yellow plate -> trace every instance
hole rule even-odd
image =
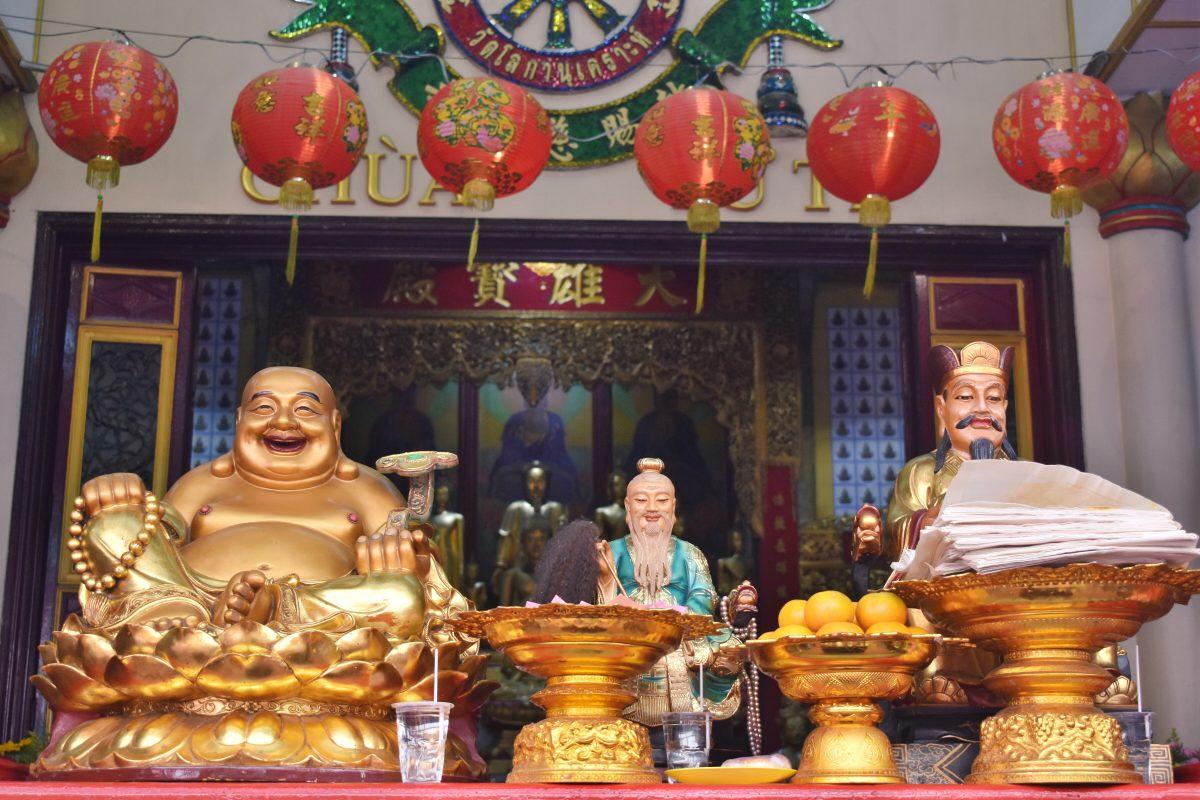
[[[746,785],[780,783],[790,778],[796,773],[796,769],[772,767],[698,767],[694,768],[679,768],[666,770],[666,775],[682,784],[729,785]]]

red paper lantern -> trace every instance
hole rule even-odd
[[[478,212],[490,211],[496,198],[515,194],[531,185],[548,162],[553,138],[548,114],[533,96],[518,86],[496,78],[460,78],[444,85],[427,102],[420,116],[417,139],[419,156],[427,171],[442,186],[460,194],[465,202]],[[468,267],[473,266],[478,239],[478,221],[477,217],[469,246]]]
[[[531,185],[549,161],[552,133],[548,114],[535,98],[522,88],[502,80],[490,78],[462,78],[443,85],[423,108],[418,127],[418,152],[424,166],[434,179],[446,188],[462,194],[465,201],[478,211],[490,211],[496,198],[515,194]]]
[[[900,88],[883,84],[874,84],[857,88],[836,97],[818,111],[809,130],[807,149],[809,164],[814,176],[826,190],[843,200],[859,205],[859,223],[872,229],[864,296],[869,298],[873,290],[878,243],[877,229],[890,223],[890,203],[915,192],[933,172],[940,150],[940,130],[932,111],[920,98]]]
[[[1185,79],[1176,89],[1172,95],[1166,117],[1166,127],[1168,142],[1182,162],[1193,172],[1200,172],[1200,72],[1196,72]]]
[[[136,46],[115,42],[90,42],[71,47],[54,60],[42,78],[38,94],[40,115],[52,142],[69,155],[87,164],[86,184],[100,192],[119,183],[120,167],[140,163],[155,154],[169,137],[175,125],[178,109],[177,89],[171,75],[156,57]],[[93,231],[92,261],[99,259],[99,237],[103,198],[99,194]]]
[[[231,127],[234,143],[241,160],[252,173],[268,183],[280,187],[279,205],[294,211],[311,209],[314,190],[337,184],[351,174],[358,162],[369,136],[366,109],[355,91],[344,81],[322,70],[310,67],[294,66],[272,70],[257,77],[243,88],[234,105]],[[286,276],[290,285],[294,277],[299,218],[293,213]]]
[[[1013,180],[1031,189],[1050,194],[1052,217],[1067,219],[1081,212],[1083,203],[1081,189],[1110,175],[1124,157],[1128,136],[1128,121],[1122,104],[1106,85],[1089,76],[1068,72],[1045,73],[1039,79],[1016,90],[1005,99],[998,110],[993,122],[993,146],[1001,165]],[[1064,261],[1069,264],[1069,230],[1068,226]]]
[[[676,209],[686,209],[689,230],[702,235],[696,314],[702,310],[704,285],[707,235],[719,229],[719,209],[736,202],[754,190],[774,155],[765,123],[755,104],[733,93],[708,87],[698,87],[672,95],[658,102],[644,116],[635,130],[634,151],[639,173],[658,199]]]

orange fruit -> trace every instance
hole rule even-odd
[[[778,632],[780,638],[787,636],[809,636],[813,635],[813,631],[809,628],[803,625],[796,624],[781,627]]]
[[[915,635],[930,634],[934,632],[917,626],[907,626],[907,631],[911,634]]]
[[[860,634],[864,633],[863,629],[853,622],[839,621],[833,621],[825,624],[817,631],[817,635],[820,636],[831,634]]]
[[[808,600],[804,608],[805,625],[814,631],[831,622],[853,622],[855,618],[853,602],[843,593],[831,590],[827,590],[813,594]]]
[[[778,624],[781,628],[793,625],[803,625],[805,621],[804,616],[804,610],[806,605],[806,601],[801,599],[791,599],[781,609],[778,616]]]
[[[759,635],[757,640],[764,641],[773,640],[778,638],[780,636],[780,632],[778,630],[774,630]]]
[[[883,621],[875,623],[866,628],[866,634],[896,633],[911,633],[911,630],[905,625],[901,623]]]
[[[858,624],[866,628],[880,622],[887,622],[896,623],[903,626],[908,620],[908,610],[903,600],[896,594],[889,592],[874,592],[863,596],[858,603],[856,617]]]

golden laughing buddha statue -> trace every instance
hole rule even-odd
[[[253,375],[242,394],[231,452],[186,474],[158,501],[134,474],[113,474],[90,479],[76,501],[67,543],[81,581],[82,620],[73,616],[43,649],[44,669],[33,681],[57,711],[105,713],[59,734],[36,768],[52,772],[81,768],[301,766],[395,770],[395,733],[388,717],[392,701],[429,698],[433,681],[431,647],[439,647],[441,697],[473,711],[491,688],[477,685],[483,664],[473,645],[441,630],[443,618],[469,606],[450,584],[430,547],[427,526],[408,530],[408,517],[427,515],[434,471],[458,463],[454,454],[426,452],[385,457],[378,467],[411,478],[408,502],[380,472],[347,459],[340,447],[341,418],[333,391],[324,378],[306,369],[276,366]],[[484,765],[461,738],[448,745],[447,771],[479,771]]]

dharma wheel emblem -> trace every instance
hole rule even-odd
[[[624,14],[604,0],[505,0],[490,14],[484,7],[490,0],[442,0],[436,7],[447,32],[462,51],[490,73],[522,85],[546,91],[575,91],[613,82],[643,64],[671,38],[682,12],[683,0],[640,0],[631,13]],[[573,33],[571,18],[585,22]],[[544,34],[539,23],[545,24]]]
[[[587,107],[561,107],[544,101],[552,129],[551,169],[572,169],[612,163],[631,157],[637,121],[658,101],[702,82],[716,82],[725,70],[743,67],[759,44],[779,36],[822,50],[833,50],[843,44],[811,17],[835,0],[698,0],[706,13],[691,29],[678,28],[684,0],[436,0],[440,25],[426,24],[401,0],[303,0],[310,5],[292,21],[271,33],[280,40],[300,39],[330,28],[341,29],[359,41],[375,65],[391,67],[390,92],[416,115],[443,84],[460,77],[454,57],[460,50],[488,74],[541,91],[560,92],[582,91],[613,82],[648,62],[662,48],[666,64],[644,83],[620,97]]]

